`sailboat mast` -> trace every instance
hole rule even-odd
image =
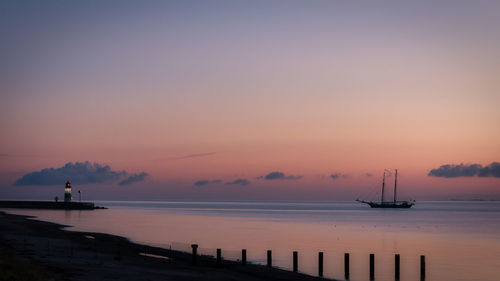
[[[395,169],[395,176],[394,191],[394,203],[396,203],[397,199],[397,169]]]
[[[384,170],[383,177],[382,190],[381,199],[381,203],[384,203],[384,197],[385,181],[385,172]]]

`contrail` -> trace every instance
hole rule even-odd
[[[204,153],[192,154],[181,156],[175,157],[171,157],[160,159],[158,160],[164,160],[162,159],[169,160],[178,160],[192,158],[208,156],[216,154],[218,152],[207,152],[209,153]]]

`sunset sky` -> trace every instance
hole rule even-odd
[[[1,1],[0,11],[0,198],[27,198],[50,199],[61,194],[64,183],[52,184],[54,173],[67,173],[74,186],[91,199],[285,199],[352,200],[378,191],[383,169],[399,169],[402,196],[419,200],[461,198],[500,199],[500,137],[500,1],[417,1],[413,3],[365,1]],[[20,180],[27,174],[49,168],[60,168],[67,167],[47,175],[48,182],[39,182],[38,174]],[[462,165],[450,167],[456,174],[429,173],[443,165]],[[96,178],[92,173],[106,165],[112,169]],[[88,178],[76,174],[76,167],[84,171]]]

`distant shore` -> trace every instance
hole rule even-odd
[[[325,279],[265,266],[252,264],[242,265],[237,262],[224,260],[222,266],[217,266],[214,257],[203,256],[199,257],[199,263],[195,266],[191,266],[191,254],[177,251],[133,243],[123,237],[106,234],[63,230],[63,225],[40,221],[24,216],[8,214],[0,211],[0,276],[0,280],[116,280],[250,280],[325,280]]]

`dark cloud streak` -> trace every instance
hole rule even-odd
[[[37,157],[37,155],[18,154],[14,154],[0,153],[0,158],[7,158],[24,157]]]

